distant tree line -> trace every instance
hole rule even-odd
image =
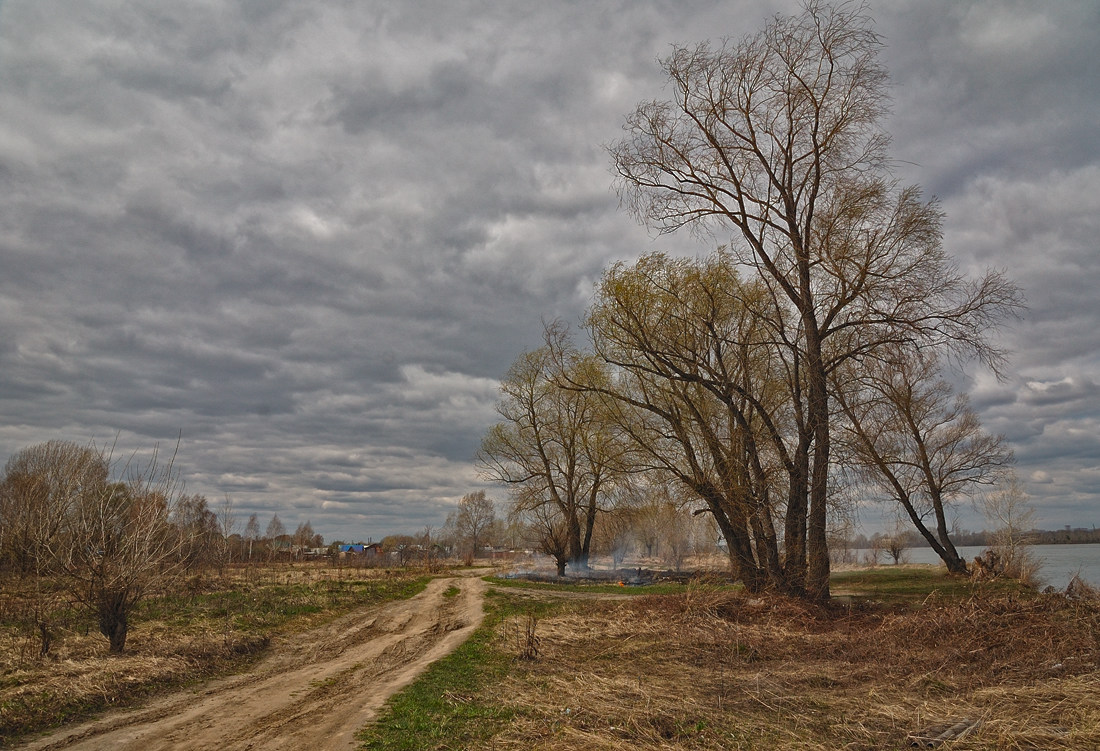
[[[1031,529],[1023,531],[1022,537],[1026,543],[1034,545],[1073,544],[1100,544],[1100,530],[1095,528],[1067,527],[1062,529],[1052,530]],[[996,544],[997,533],[985,530],[974,531],[964,529],[950,533],[955,545],[962,547],[986,547]],[[907,548],[929,547],[925,539],[913,531],[905,531],[901,533],[902,547]],[[875,543],[875,538],[860,534],[846,541],[847,547],[855,549],[870,549]]]

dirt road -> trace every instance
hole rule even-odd
[[[43,751],[48,749],[156,751],[162,749],[347,749],[355,747],[354,733],[370,720],[389,696],[412,681],[427,665],[456,648],[481,621],[485,582],[475,576],[432,580],[425,591],[412,599],[352,613],[320,629],[273,644],[273,653],[247,674],[212,682],[192,691],[174,694],[137,710],[117,713],[37,739],[22,748]],[[448,597],[443,593],[456,586],[460,594]]]

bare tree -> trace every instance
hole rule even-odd
[[[910,545],[910,537],[901,518],[896,518],[891,530],[887,533],[878,533],[875,537],[880,550],[890,557],[895,566],[908,561],[907,551]]]
[[[978,505],[993,527],[992,544],[984,559],[997,561],[995,565],[985,567],[995,574],[1004,574],[1022,581],[1033,581],[1039,567],[1030,555],[1028,533],[1033,531],[1035,509],[1031,506],[1028,494],[1014,472],[1007,472],[998,487],[980,496]]]
[[[979,487],[993,484],[1014,460],[1002,437],[986,433],[964,395],[955,395],[951,386],[942,378],[935,359],[915,352],[899,352],[889,360],[864,362],[856,372],[843,372],[845,387],[836,387],[835,394],[848,419],[843,430],[865,480],[894,498],[914,527],[953,573],[968,574],[967,564],[958,553],[950,535],[949,513],[951,504]]]
[[[513,519],[526,528],[529,541],[534,548],[554,559],[558,576],[565,576],[567,565],[574,560],[571,556],[572,545],[571,524],[558,505],[534,502],[520,497],[525,493],[532,492],[531,488],[519,486],[513,489],[513,493],[516,497],[512,512]]]
[[[45,582],[46,577],[56,573],[55,556],[65,541],[71,518],[84,496],[107,485],[110,468],[102,453],[93,446],[82,446],[70,441],[53,440],[22,449],[8,460],[0,487],[0,572],[11,569],[21,577],[32,577],[33,626],[41,637],[40,654],[44,656],[49,653],[53,636],[52,625],[62,594]]]
[[[488,534],[496,520],[493,502],[488,498],[483,490],[464,495],[459,503],[455,519],[455,528],[459,541],[472,558],[476,558],[482,545],[486,542]]]
[[[22,575],[39,573],[48,562],[52,551],[73,512],[87,493],[96,491],[107,484],[110,468],[102,452],[91,446],[82,446],[70,441],[53,440],[20,450],[8,460],[0,487],[0,525],[4,542],[0,549],[0,565],[11,567]]]
[[[942,251],[941,216],[936,203],[923,201],[917,188],[897,188],[888,175],[887,136],[878,125],[887,111],[887,75],[877,58],[881,43],[862,4],[846,3],[835,7],[809,0],[799,16],[774,16],[758,34],[713,49],[709,44],[675,48],[664,64],[671,92],[669,100],[642,103],[626,121],[627,136],[610,148],[622,198],[641,222],[659,231],[735,232],[730,252],[768,288],[777,353],[789,368],[788,388],[797,433],[794,484],[788,497],[784,539],[786,572],[813,598],[828,597],[829,564],[826,537],[831,441],[829,375],[849,359],[872,356],[883,342],[951,346],[999,367],[1002,357],[983,334],[1020,300],[1016,287],[995,271],[974,282],[968,281]]]
[[[250,516],[246,524],[244,535],[244,539],[248,541],[248,560],[251,562],[254,543],[260,539],[260,528],[257,514],[253,512]]]
[[[165,587],[183,568],[190,540],[169,522],[179,499],[179,487],[171,462],[162,465],[157,450],[143,467],[132,460],[123,468],[123,482],[104,482],[84,489],[67,515],[63,530],[51,540],[50,569],[65,579],[72,594],[96,613],[101,633],[109,639],[111,652],[123,652],[128,634],[129,616],[136,604],[152,590]],[[103,454],[103,460],[109,467],[110,457]]]
[[[552,505],[557,513],[536,512],[536,518],[564,524],[569,560],[576,568],[587,568],[595,520],[605,493],[615,476],[620,452],[613,424],[602,409],[599,400],[584,392],[561,387],[561,370],[571,371],[598,366],[562,343],[566,335],[560,327],[551,326],[546,335],[557,343],[520,355],[501,383],[501,398],[497,408],[503,420],[490,428],[477,455],[484,476],[512,486],[514,503],[530,506]]]
[[[407,566],[421,554],[421,540],[412,535],[399,534],[385,536],[381,542],[382,547],[385,552],[395,557],[403,567]]]
[[[219,538],[219,552],[218,556],[219,568],[219,574],[225,565],[232,562],[231,538],[233,537],[237,523],[233,513],[233,503],[231,497],[226,493],[218,516]]]
[[[426,569],[430,572],[434,573],[442,568],[441,558],[443,557],[444,553],[439,537],[434,533],[433,528],[427,524],[418,536],[418,545],[420,549],[422,560]]]
[[[874,534],[868,542],[869,547],[867,549],[864,557],[865,563],[873,567],[878,565],[880,556],[883,551],[883,542],[881,534]]]
[[[600,515],[594,531],[595,539],[592,551],[611,557],[613,568],[617,569],[621,567],[626,557],[631,551],[637,538],[636,526],[638,513],[638,494],[633,483],[625,482],[619,484],[615,491],[609,512]]]
[[[221,534],[217,516],[209,506],[205,496],[197,494],[180,496],[175,506],[172,519],[180,534],[186,542],[182,554],[188,567],[201,569],[208,565],[219,553],[221,546]]]
[[[661,525],[662,549],[661,558],[664,563],[678,572],[688,557],[692,553],[694,545],[691,513],[673,502],[665,501],[658,506],[659,518]]]
[[[310,519],[298,525],[293,536],[293,544],[302,550],[315,547],[321,547],[323,543],[323,538],[314,531]]]
[[[265,535],[265,539],[268,545],[268,551],[269,559],[273,558],[281,545],[286,541],[279,538],[285,538],[287,529],[276,513],[269,522],[266,528]]]
[[[895,565],[899,565],[907,548],[905,546],[905,539],[903,535],[893,534],[882,538],[884,539],[885,549]]]

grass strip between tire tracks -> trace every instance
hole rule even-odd
[[[514,716],[514,711],[501,707],[499,703],[483,700],[484,689],[508,674],[517,657],[504,647],[501,625],[514,616],[540,617],[559,607],[560,603],[534,602],[507,592],[489,590],[486,599],[486,616],[480,627],[454,652],[431,665],[414,683],[391,697],[382,715],[359,734],[362,749],[373,751],[416,751],[424,749],[465,749],[496,734]]]

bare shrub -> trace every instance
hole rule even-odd
[[[985,565],[980,575],[1009,577],[1033,587],[1039,584],[1038,573],[1041,565],[1032,555],[1028,534],[1033,525],[1035,513],[1025,490],[1014,473],[1007,473],[1001,486],[981,497],[979,504],[986,517],[995,527],[990,548],[983,555]]]
[[[36,628],[41,640],[41,654],[49,653],[52,641],[50,614],[58,609],[51,587],[56,580],[72,600],[94,613],[101,633],[108,638],[112,652],[124,651],[131,609],[152,589],[163,586],[187,563],[201,554],[197,539],[208,537],[205,521],[212,517],[200,496],[188,500],[185,524],[172,524],[180,497],[172,462],[160,465],[157,450],[143,467],[132,461],[120,467],[121,481],[110,480],[115,465],[110,451],[65,441],[52,441],[19,451],[7,464],[1,491],[5,526],[12,524],[11,543],[19,548],[16,555],[9,546],[7,559],[22,575],[35,574]]]

